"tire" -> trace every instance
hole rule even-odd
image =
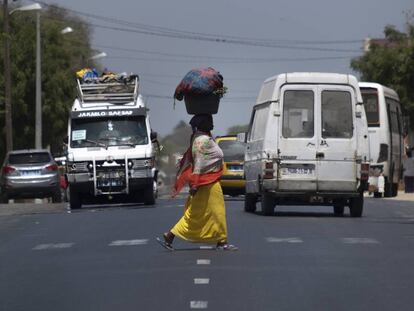
[[[69,191],[69,204],[71,209],[76,210],[74,209],[79,209],[82,207],[82,203],[80,194],[74,188],[73,190],[70,186]]]
[[[374,192],[374,198],[382,198],[382,193],[378,192]]]
[[[393,183],[392,186],[391,192],[392,197],[396,197],[398,194],[398,185],[399,187],[398,183]]]
[[[334,211],[334,215],[337,216],[343,216],[344,212],[344,204],[336,203],[333,207]]]
[[[269,193],[263,192],[262,197],[261,203],[262,213],[265,216],[272,216],[274,213],[275,201],[273,197]]]
[[[350,212],[351,217],[361,217],[363,212],[363,203],[364,205],[363,193],[359,193],[361,194],[357,197],[351,198],[349,202],[349,206]]]
[[[52,196],[52,203],[61,203],[62,201],[62,193],[60,188],[58,188]]]
[[[253,194],[247,193],[245,194],[244,207],[245,212],[253,213],[257,210],[256,209],[257,196]]]
[[[391,197],[393,196],[392,193],[393,184],[388,182],[386,182],[384,186],[384,197]]]
[[[150,185],[152,186],[148,186],[144,191],[144,204],[147,205],[154,205],[155,203],[157,192],[156,194],[156,189],[154,189],[154,185]]]
[[[8,204],[9,199],[7,195],[8,194],[3,193],[1,194],[0,195],[0,203],[4,204]]]

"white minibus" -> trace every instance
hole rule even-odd
[[[365,82],[360,82],[359,84],[364,103],[365,110],[367,115],[370,146],[370,152],[372,161],[370,166],[369,191],[374,193],[375,198],[383,196],[378,186],[378,177],[382,175],[385,179],[384,192],[384,197],[392,197],[397,195],[398,191],[398,184],[402,177],[402,158],[404,150],[403,137],[403,121],[400,103],[398,95],[394,90],[377,83]]]

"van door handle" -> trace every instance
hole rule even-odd
[[[316,158],[324,158],[324,153],[322,152],[317,152],[316,154]]]

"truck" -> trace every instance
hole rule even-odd
[[[157,140],[157,134],[151,130],[149,110],[145,105],[143,98],[139,93],[139,78],[136,74],[105,82],[100,78],[89,79],[85,82],[78,78],[77,83],[78,96],[74,101],[69,117],[68,125],[66,175],[70,209],[80,209],[84,203],[97,203],[110,200],[119,199],[130,202],[142,202],[148,205],[154,205],[157,197],[157,178],[158,170],[156,166]]]

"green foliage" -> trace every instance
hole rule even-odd
[[[360,57],[352,60],[351,67],[361,75],[361,81],[377,82],[392,88],[398,93],[405,114],[409,116],[411,127],[414,127],[414,23],[408,18],[406,25],[406,32],[400,32],[392,26],[386,26],[384,30],[385,40],[385,44],[373,44],[370,48],[370,50]]]
[[[247,132],[248,130],[248,126],[250,125],[246,124],[248,125],[236,125],[229,128],[228,127],[227,134],[228,135],[235,135],[239,133]]]
[[[50,146],[52,152],[59,152],[62,144],[62,140],[66,136],[68,115],[76,93],[75,72],[86,65],[94,66],[85,62],[93,53],[90,44],[90,31],[87,25],[80,19],[57,7],[51,6],[41,11],[41,60],[42,78],[43,146]],[[35,100],[36,18],[35,12],[15,12],[10,17],[10,24],[12,87],[13,141],[14,149],[34,148]],[[4,78],[3,39],[0,43],[1,52],[0,57],[0,102],[3,103],[4,97]],[[5,149],[5,137],[3,129],[0,139],[0,157],[4,157]],[[65,35],[61,34],[61,30],[68,26],[72,27],[74,31]],[[4,114],[0,114],[0,128],[4,129]],[[4,106],[0,105],[0,111],[4,111]],[[0,16],[0,22],[2,25],[2,16]]]

